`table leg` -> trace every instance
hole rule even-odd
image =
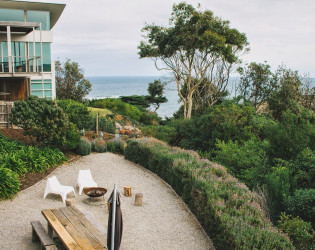
[[[48,232],[48,236],[52,239],[53,239],[53,229],[49,223],[47,223]]]

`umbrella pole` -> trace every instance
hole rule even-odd
[[[113,207],[112,205],[113,210],[112,217],[112,226],[111,243],[111,250],[114,250],[115,245],[114,241],[115,237],[115,227],[116,211],[116,203],[117,195],[116,191],[117,187],[117,185],[115,182],[114,186],[113,203]]]

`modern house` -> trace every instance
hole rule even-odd
[[[10,101],[23,100],[30,95],[34,95],[39,97],[56,98],[54,63],[51,59],[51,44],[53,41],[53,36],[52,29],[58,20],[65,7],[65,4],[58,4],[34,2],[1,0],[0,3],[0,101]]]

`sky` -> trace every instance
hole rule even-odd
[[[139,59],[137,46],[143,38],[141,30],[146,23],[167,26],[169,22],[173,4],[182,1],[155,0],[47,0],[42,0],[38,2],[65,3],[66,7],[58,22],[53,29],[54,37],[52,48],[52,59],[63,61],[67,58],[77,62],[84,70],[86,76],[157,76],[167,74],[156,70],[153,62],[149,59]],[[254,62],[263,63],[267,61],[274,71],[281,63],[293,70],[298,70],[300,74],[308,74],[315,78],[315,0],[309,0],[196,0],[185,1],[195,7],[200,3],[202,10],[209,9],[217,16],[230,21],[230,27],[235,28],[246,35],[250,44],[250,52],[241,58],[244,63]]]

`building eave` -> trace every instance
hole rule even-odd
[[[50,28],[52,29],[60,17],[66,5],[66,4],[46,3],[39,2],[19,1],[5,0],[1,0],[0,3],[0,8],[10,9],[27,10],[50,11]]]

